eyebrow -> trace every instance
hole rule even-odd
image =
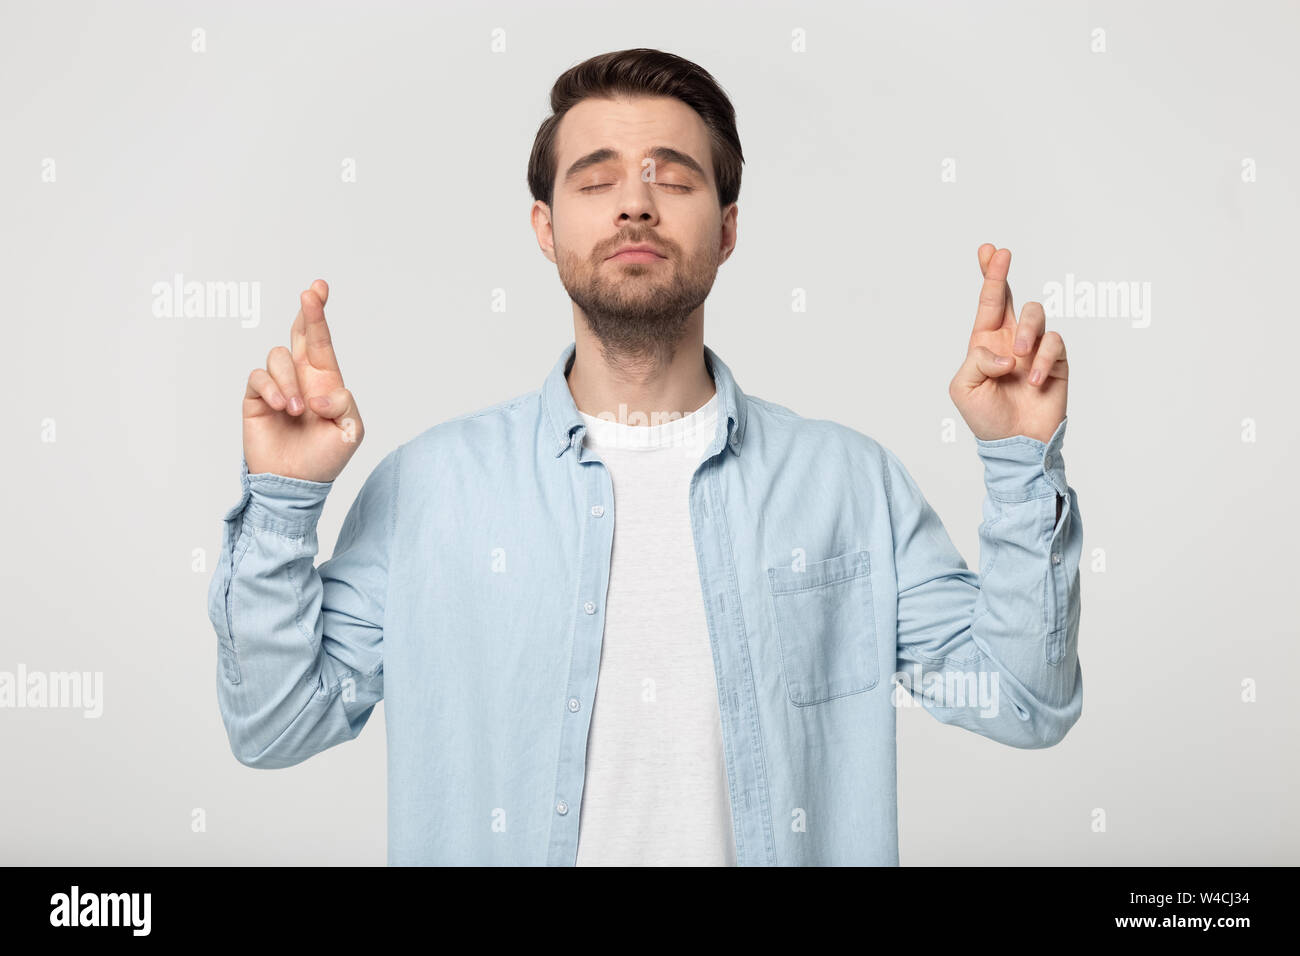
[[[656,165],[676,164],[691,170],[702,178],[707,180],[707,175],[701,165],[689,155],[673,148],[661,146],[647,149],[645,158],[653,159]],[[607,147],[593,151],[574,162],[565,173],[564,182],[568,182],[584,170],[590,167],[611,161],[621,160],[622,156],[617,150]]]

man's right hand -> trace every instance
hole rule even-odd
[[[355,401],[343,382],[325,319],[324,306],[328,296],[328,285],[318,278],[300,297],[301,307],[291,327],[291,349],[279,345],[268,354],[266,367],[251,371],[243,403],[243,450],[249,473],[267,473],[320,482],[334,481],[359,446],[365,432]]]

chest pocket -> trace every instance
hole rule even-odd
[[[790,701],[800,707],[872,689],[880,680],[869,555],[865,549],[807,564],[802,571],[787,566],[768,568],[767,572],[781,653],[783,675]]]

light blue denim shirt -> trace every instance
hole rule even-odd
[[[607,468],[581,440],[585,426],[565,378],[575,350],[570,342],[538,390],[429,428],[387,454],[368,477],[344,519],[332,558],[315,567],[316,526],[331,484],[242,471],[243,496],[226,515],[222,553],[209,590],[209,615],[218,637],[217,698],[233,754],[251,768],[284,768],[358,735],[381,698],[387,703],[389,864],[574,865],[591,705],[596,693],[616,505]],[[986,483],[978,574],[969,569],[917,485],[893,453],[861,432],[742,393],[727,366],[707,346],[704,353],[719,396],[718,429],[689,486],[690,515],[715,671],[738,864],[743,865],[897,864],[896,716],[899,698],[915,699],[939,720],[1021,749],[1058,743],[1082,713],[1082,676],[1077,654],[1082,526],[1075,491],[1067,485],[1061,453],[1064,419],[1048,443],[1023,436],[976,442]]]

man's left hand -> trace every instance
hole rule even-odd
[[[1040,302],[1026,302],[1017,323],[1007,279],[1011,257],[1010,251],[985,243],[977,253],[984,279],[966,359],[949,386],[950,397],[977,439],[991,440],[1022,435],[1048,442],[1066,413],[1068,366],[1063,338],[1055,331],[1045,333],[1045,312]],[[999,365],[999,356],[1010,360]]]

